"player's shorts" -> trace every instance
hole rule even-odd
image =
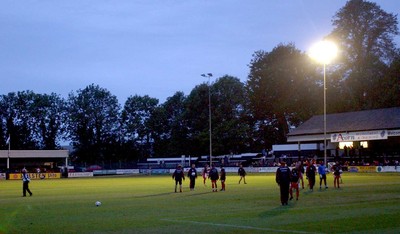
[[[299,186],[298,182],[291,182],[290,184],[290,188],[294,189],[298,189],[299,187]]]
[[[181,186],[182,184],[182,179],[178,180],[175,180],[175,183],[178,184],[178,182]]]

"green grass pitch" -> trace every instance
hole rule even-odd
[[[247,175],[247,184],[238,184],[239,177],[228,173],[226,191],[213,193],[208,179],[207,187],[203,186],[201,176],[196,180],[196,191],[189,191],[188,180],[184,181],[184,193],[174,193],[174,182],[170,176],[104,177],[44,180],[35,180],[30,183],[33,197],[22,197],[22,181],[0,181],[0,233],[400,233],[400,174],[360,174],[344,173],[342,189],[334,189],[332,175],[328,176],[328,189],[319,190],[319,178],[313,192],[301,189],[299,201],[290,201],[288,206],[280,206],[279,191],[273,174]],[[96,201],[101,201],[102,205],[98,207],[94,206]]]

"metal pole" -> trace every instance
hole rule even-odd
[[[9,169],[10,165],[10,148],[11,140],[10,135],[9,133],[8,142],[8,148],[7,163],[7,169]]]
[[[208,89],[209,107],[209,146],[210,162],[210,166],[212,166],[212,128],[211,111],[211,102],[210,83],[210,79],[211,75],[209,73],[208,75]]]
[[[327,123],[326,114],[326,65],[324,62],[324,69],[323,67],[324,77],[324,110],[324,165],[327,165],[327,143],[326,138],[327,126],[326,128]]]
[[[209,73],[205,74],[201,74],[202,77],[208,77],[208,102],[209,120],[209,148],[210,162],[210,166],[212,166],[212,131],[211,108],[211,87],[210,78],[212,77],[212,73]]]

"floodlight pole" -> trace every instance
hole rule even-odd
[[[323,92],[324,98],[324,121],[323,119],[324,123],[324,164],[326,167],[327,163],[327,142],[326,137],[327,133],[327,121],[326,104],[326,65],[324,62],[323,66],[324,84],[324,94]]]
[[[211,111],[211,93],[210,86],[211,88],[210,79],[213,76],[212,73],[208,73],[206,74],[201,74],[202,77],[207,77],[208,79],[208,102],[209,120],[209,150],[210,162],[210,166],[212,166],[212,128]]]
[[[326,65],[330,63],[333,58],[336,57],[337,53],[337,47],[334,42],[328,41],[319,41],[321,42],[317,43],[311,48],[310,53],[310,57],[319,62],[323,64],[323,90],[324,88],[323,95],[323,103],[324,107],[323,108],[323,122],[324,128],[323,132],[324,136],[324,165],[328,164],[327,163],[327,115],[326,111],[327,107],[326,100]]]

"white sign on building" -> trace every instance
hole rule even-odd
[[[376,131],[367,131],[359,132],[337,133],[331,134],[331,142],[345,142],[358,141],[379,140],[384,140],[388,138],[388,131],[386,130],[378,130]]]

